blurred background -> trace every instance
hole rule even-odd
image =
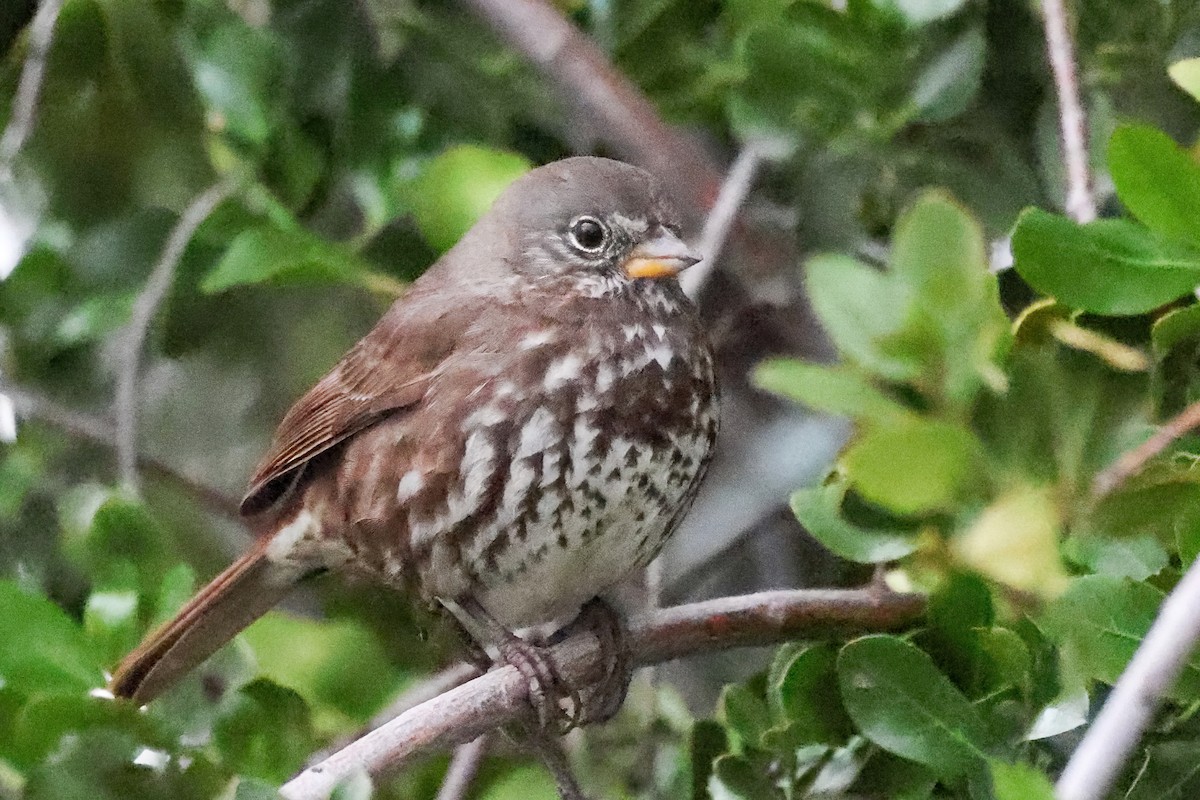
[[[833,358],[805,298],[804,260],[816,253],[839,252],[882,263],[897,216],[920,188],[941,186],[976,217],[996,250],[1002,301],[1016,310],[1033,295],[1007,267],[1004,240],[1024,206],[1059,207],[1065,194],[1057,115],[1038,7],[1028,0],[568,0],[552,2],[361,0],[64,0],[43,60],[31,1],[0,2],[0,122],[24,128],[18,149],[0,147],[0,578],[52,604],[0,616],[0,635],[53,651],[43,674],[94,680],[70,653],[77,646],[108,665],[248,544],[232,510],[282,414],[471,223],[508,182],[534,165],[581,152],[624,158],[657,172],[688,211],[691,238],[699,241],[732,163],[748,176],[739,213],[696,295],[720,355],[725,401],[719,457],[694,511],[661,560],[658,589],[664,604],[772,587],[857,585],[871,569],[841,561],[808,537],[787,507],[791,491],[822,479],[850,431],[846,421],[817,414],[753,388],[749,371],[768,355]],[[400,597],[325,579],[258,624],[185,686],[139,718],[0,683],[0,797],[241,797],[289,777],[311,753],[353,731],[449,657],[436,630]],[[1104,143],[1118,117],[1146,120],[1187,142],[1195,138],[1200,110],[1166,78],[1166,64],[1200,53],[1200,4],[1181,0],[1084,0],[1075,4],[1080,67],[1093,143]],[[672,796],[690,717],[710,714],[720,686],[762,667],[769,655],[740,652],[664,668],[659,688],[641,682],[620,720],[593,735],[603,745],[584,775],[613,796]],[[480,797],[553,797],[546,776],[504,748],[485,765]],[[381,797],[432,797],[446,762],[443,758],[405,772]],[[14,99],[28,63],[44,65],[39,94],[27,120]],[[212,207],[173,255],[168,237],[208,191]],[[116,397],[122,373],[133,375],[134,438],[121,429]],[[156,270],[164,293],[145,326],[129,325]],[[1096,155],[1098,198],[1110,203],[1111,187]],[[129,751],[159,766],[129,771]],[[121,470],[121,442],[139,466]]]

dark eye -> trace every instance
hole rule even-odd
[[[569,232],[572,243],[579,249],[585,252],[592,253],[599,252],[605,246],[608,236],[608,232],[604,224],[594,217],[584,216],[571,221]]]

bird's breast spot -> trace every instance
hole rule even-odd
[[[543,346],[552,342],[557,338],[555,332],[547,329],[531,332],[521,339],[518,345],[519,350],[530,350]]]
[[[578,378],[582,372],[583,360],[577,355],[572,353],[552,362],[545,373],[543,384],[546,391],[553,391],[565,384]]]
[[[522,427],[519,443],[514,458],[523,458],[541,452],[557,443],[561,438],[561,433],[557,422],[552,412],[544,406],[540,406],[529,418]]]

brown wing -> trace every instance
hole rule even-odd
[[[453,350],[460,336],[479,309],[482,298],[457,299],[452,306],[441,299],[436,292],[414,290],[395,304],[370,333],[360,340],[342,360],[289,410],[276,431],[275,439],[251,479],[249,489],[239,508],[243,516],[262,512],[285,493],[297,476],[297,471],[316,456],[372,424],[419,402],[448,354]]]

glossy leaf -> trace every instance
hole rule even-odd
[[[1108,166],[1122,203],[1147,227],[1164,236],[1186,240],[1200,246],[1200,166],[1166,134],[1150,126],[1126,124],[1115,131],[1109,143]]]
[[[791,495],[790,505],[796,517],[809,533],[831,551],[844,558],[861,563],[881,563],[898,559],[912,552],[916,547],[915,535],[904,532],[862,528],[847,521],[840,513],[841,505],[846,492],[845,483],[833,482],[823,486],[801,489]]]
[[[806,363],[791,359],[771,359],[757,366],[753,374],[754,381],[760,388],[804,404],[816,410],[884,424],[907,416],[911,413],[902,405],[884,393],[859,373],[845,368]]]
[[[979,445],[967,429],[945,422],[922,419],[864,432],[843,455],[842,464],[853,487],[868,500],[901,515],[925,513],[948,508],[972,481]]]
[[[1123,315],[1144,313],[1190,292],[1200,281],[1200,252],[1182,245],[1163,241],[1141,226],[1125,220],[1102,220],[1083,226],[1037,209],[1031,209],[1022,214],[1012,239],[1016,269],[1035,289],[1073,307],[1098,314]]]
[[[1108,683],[1116,682],[1144,638],[1157,614],[1164,597],[1161,591],[1147,584],[1107,576],[1095,575],[1076,579],[1070,589],[1047,609],[1042,623],[1048,635],[1069,652],[1073,664],[1088,678]],[[1200,696],[1200,656],[1193,654],[1176,684],[1168,690],[1169,696],[1189,703]]]
[[[847,710],[863,735],[885,750],[925,765],[947,778],[957,777],[977,768],[982,762],[992,743],[985,723],[976,710],[936,667],[927,654],[902,639],[883,635],[863,637],[846,645],[839,654],[837,667],[840,691]]]
[[[0,580],[0,680],[4,685],[23,692],[72,690],[81,692],[102,685],[101,665],[78,627],[61,609],[46,598],[25,593],[13,582]]]
[[[521,155],[473,145],[462,145],[448,149],[432,161],[413,185],[409,199],[418,227],[431,246],[440,251],[448,250],[491,205],[496,198],[509,184],[530,169],[531,163]]]

